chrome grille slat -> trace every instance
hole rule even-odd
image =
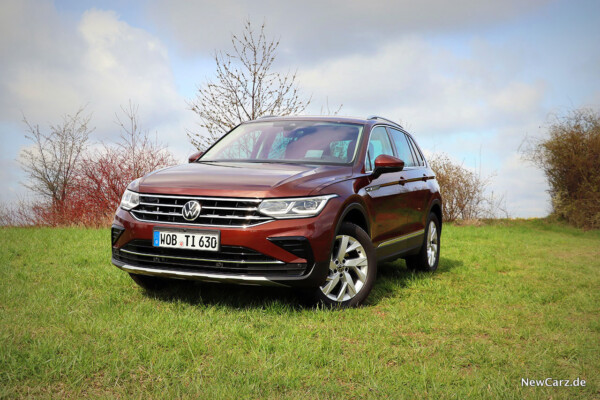
[[[174,207],[182,208],[184,206],[182,205],[175,204],[171,204],[163,203],[165,204],[159,204],[161,205],[165,206]],[[158,206],[159,205],[158,203],[152,203],[140,202],[140,205],[154,206]]]
[[[259,208],[255,207],[251,208],[245,208],[225,207],[219,207],[205,206],[202,208],[207,209],[224,210],[228,210],[247,211],[255,211]]]
[[[164,195],[140,193],[140,204],[129,212],[136,219],[143,222],[182,225],[224,227],[248,227],[272,221],[274,218],[258,213],[258,203],[262,200],[250,198],[231,198],[176,195]],[[198,201],[202,207],[200,214],[194,221],[188,221],[184,219],[181,211],[186,203],[192,200]]]
[[[135,212],[145,214],[163,215],[168,216],[181,216],[181,213],[170,213],[155,211],[136,210],[135,211]]]
[[[271,218],[270,217],[262,216],[246,216],[224,215],[224,216],[213,214],[207,214],[203,215],[200,215],[199,218],[212,218],[229,219],[250,220],[271,220]]]
[[[254,216],[246,216],[224,215],[209,214],[199,215],[198,219],[199,218],[211,218],[228,219],[251,220],[272,220],[268,217]],[[181,216],[181,213],[168,213],[156,211],[135,210],[133,211],[137,213],[158,215],[175,216]]]
[[[172,259],[185,260],[199,261],[210,262],[215,262],[239,264],[284,264],[283,262],[278,260],[268,261],[251,261],[242,259],[242,260],[211,259],[207,258],[185,257],[168,255],[158,254],[153,254],[141,253],[123,249],[119,251],[126,253],[146,257],[155,257]]]
[[[140,197],[154,197],[158,198],[181,199],[203,200],[214,201],[219,201],[242,202],[248,202],[259,203],[263,200],[259,199],[245,198],[236,198],[214,197],[191,196],[185,195],[172,195],[152,194],[148,194],[140,193]]]
[[[242,256],[248,256],[255,257],[262,256],[261,254],[255,251],[239,247],[229,246],[222,246],[217,255],[229,255],[241,257]],[[145,240],[135,240],[129,244],[127,248],[133,251],[151,252],[151,253],[155,252],[157,248],[151,244],[151,241]],[[199,254],[199,250],[189,250],[195,255]],[[178,253],[182,251],[182,249],[177,249]]]

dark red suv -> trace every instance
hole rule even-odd
[[[335,117],[268,117],[240,124],[203,153],[190,157],[190,163],[156,171],[131,183],[126,190],[112,226],[112,263],[129,273],[136,283],[147,289],[158,289],[167,285],[172,278],[259,285],[277,285],[303,287],[320,301],[330,305],[353,306],[360,304],[368,295],[375,281],[378,261],[404,257],[409,268],[432,271],[437,268],[439,260],[442,210],[438,184],[414,138],[398,124],[377,116],[361,119]]]

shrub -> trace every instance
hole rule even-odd
[[[109,224],[119,203],[125,189],[130,182],[157,169],[175,164],[175,159],[165,146],[149,136],[148,131],[142,130],[139,125],[137,106],[130,102],[128,107],[121,107],[124,118],[117,117],[117,123],[121,129],[120,139],[117,143],[109,145],[104,144],[101,149],[94,152],[90,151],[85,153],[79,166],[71,198],[71,204],[77,212],[76,218],[79,223],[89,226],[100,226]]]
[[[106,146],[101,150],[85,156],[80,168],[74,189],[72,202],[80,212],[78,218],[83,224],[96,226],[107,225],[112,218],[125,189],[130,182],[155,170],[175,163],[173,156],[167,150],[143,135],[135,144],[136,150],[129,149],[125,146]]]
[[[600,114],[590,109],[582,109],[569,112],[566,116],[555,116],[548,126],[548,137],[528,141],[528,146],[525,152],[526,157],[540,167],[544,172],[549,182],[553,211],[555,215],[578,227],[585,228],[600,228],[600,204],[598,200],[600,193]]]
[[[491,176],[484,178],[460,164],[455,163],[444,153],[433,154],[428,159],[430,166],[436,175],[436,179],[439,185],[443,200],[443,217],[445,221],[454,221],[458,220],[469,221],[475,221],[482,218],[496,218],[500,216],[508,217],[504,204],[503,197],[495,198],[493,193],[487,195],[486,190],[491,180]]]

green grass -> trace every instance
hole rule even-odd
[[[485,226],[443,227],[441,268],[434,274],[412,274],[401,261],[380,265],[379,277],[368,303],[360,309],[328,310],[301,307],[292,290],[181,282],[163,295],[152,295],[138,288],[125,273],[110,265],[109,230],[0,228],[0,397],[67,398],[333,398],[457,398],[600,398],[600,231],[584,232],[541,220],[500,222]],[[521,387],[521,378],[542,379],[549,377],[560,379],[582,378],[588,382],[585,388],[555,388]]]

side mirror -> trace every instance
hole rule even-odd
[[[405,165],[404,161],[398,158],[388,155],[382,155],[384,154],[378,156],[375,160],[374,165],[375,163],[374,169],[372,175],[374,179],[385,173],[397,172],[402,171]]]
[[[189,156],[188,161],[190,163],[192,163],[198,160],[204,153],[205,152],[199,151],[196,152]]]

